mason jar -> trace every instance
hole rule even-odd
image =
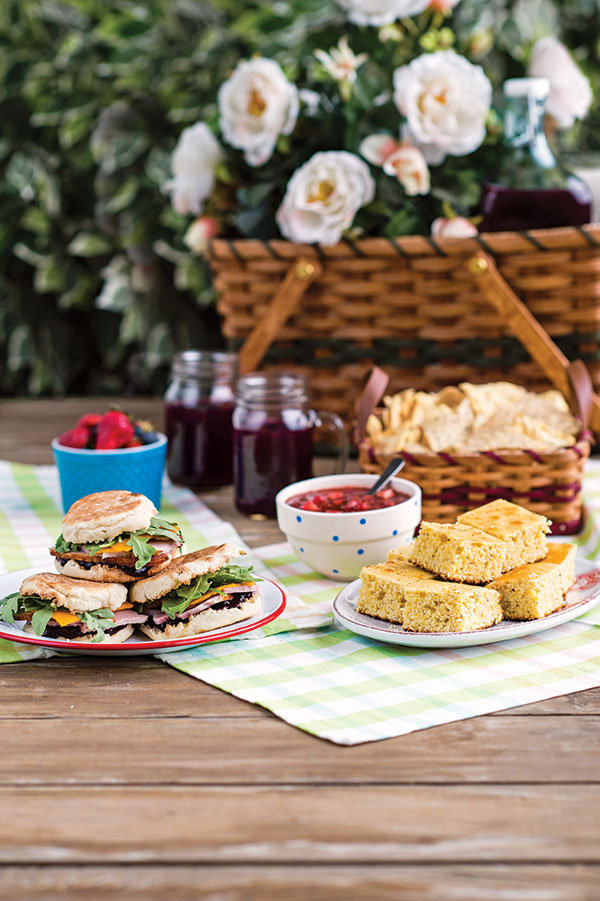
[[[188,350],[177,354],[173,359],[170,383],[165,395],[165,429],[168,439],[167,472],[174,482],[193,488],[207,488],[231,484],[233,475],[232,454],[233,433],[232,418],[234,407],[234,389],[237,373],[237,357],[234,353]]]
[[[315,411],[310,407],[306,381],[303,376],[293,373],[252,373],[239,379],[236,389],[236,404],[233,417],[234,477],[236,507],[245,514],[272,517],[276,515],[275,494],[287,484],[312,477],[313,447],[313,433],[316,426],[326,423],[337,432],[339,444],[339,467],[343,469],[348,449],[348,439],[342,420],[333,413]]]

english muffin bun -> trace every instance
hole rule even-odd
[[[212,546],[174,558],[156,575],[136,581],[130,588],[130,600],[136,603],[143,603],[163,597],[172,590],[180,586],[189,584],[197,577],[206,573],[215,572],[227,563],[230,558],[245,555],[246,551],[234,545],[225,543],[217,546]]]
[[[103,644],[121,643],[127,640],[133,633],[134,629],[133,625],[128,624],[111,634],[106,634],[102,640],[94,642],[91,636],[84,635],[76,638],[64,639],[65,641],[92,644],[99,646]],[[29,623],[24,626],[24,631],[35,634],[33,628]]]
[[[158,512],[152,502],[146,496],[122,490],[115,490],[90,494],[75,502],[70,508],[64,518],[62,528],[63,537],[68,542],[78,544],[93,543],[116,537],[124,532],[135,532],[148,527],[152,518]]]
[[[98,582],[129,584],[138,580],[147,579],[149,574],[152,576],[160,572],[169,565],[170,561],[176,558],[180,559],[179,548],[173,548],[168,554],[167,559],[162,563],[155,566],[146,568],[146,571],[137,575],[128,572],[121,566],[113,566],[96,562],[91,568],[86,568],[76,560],[53,557],[57,572],[76,579],[83,579]],[[135,563],[132,559],[132,566],[127,568],[133,568]]]
[[[24,596],[36,596],[66,608],[74,613],[104,609],[116,610],[127,601],[127,590],[124,585],[91,581],[82,578],[74,579],[62,574],[50,573],[40,573],[26,577],[21,586],[20,593]]]
[[[233,608],[214,610],[210,608],[190,617],[188,621],[169,624],[163,629],[159,629],[143,624],[139,626],[142,631],[155,641],[178,638],[190,637],[201,633],[233,624],[247,619],[260,612],[262,605],[262,596],[257,594]]]

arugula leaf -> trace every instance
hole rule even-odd
[[[215,590],[221,593],[220,586],[231,583],[240,583],[258,580],[252,573],[253,567],[244,567],[227,564],[214,573],[207,573],[197,577],[191,584],[179,586],[162,599],[161,610],[172,619],[183,612],[197,599],[211,590]]]
[[[182,541],[182,534],[177,524],[168,521],[158,516],[154,516],[151,520],[148,528],[144,530],[140,530],[143,534],[147,534],[156,537],[164,537],[178,541]]]
[[[21,598],[20,592],[16,592],[6,596],[0,603],[0,618],[9,624],[14,624],[14,617],[18,610],[20,604]]]
[[[58,537],[55,542],[55,550],[59,553],[67,553],[76,550],[77,546],[73,544],[66,541],[61,533]]]
[[[180,614],[184,612],[190,604],[190,601],[186,598],[179,597],[176,593],[173,592],[162,599],[161,610],[168,615],[170,619],[174,619]]]
[[[104,639],[105,635],[104,627],[110,622],[114,623],[114,612],[105,608],[101,608],[96,610],[82,612],[77,614],[85,625],[92,631],[95,631],[95,634],[91,640],[95,643],[100,642]]]
[[[35,635],[42,636],[50,619],[51,619],[55,611],[50,605],[48,605],[35,610],[32,617],[31,624]]]
[[[156,551],[156,549],[148,543],[150,539],[146,537],[139,537],[136,533],[132,533],[128,538],[128,542],[132,548],[132,552],[137,561],[135,566],[136,570],[142,569],[150,560]]]
[[[211,578],[211,587],[215,587],[229,583],[237,583],[251,581],[260,581],[260,579],[253,574],[253,566],[247,567],[243,567],[238,565],[226,564],[215,573],[209,574]]]

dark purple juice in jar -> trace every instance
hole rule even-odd
[[[236,396],[237,403],[233,418],[234,470],[235,499],[237,508],[246,515],[276,516],[275,496],[280,489],[293,482],[312,477],[314,412],[307,408],[306,388],[303,378],[293,375],[270,376],[252,373],[239,381]]]
[[[207,488],[231,484],[233,477],[233,462],[232,455],[233,437],[232,416],[234,408],[233,386],[236,370],[236,358],[233,354],[192,351],[186,351],[176,357],[173,363],[172,381],[165,397],[165,428],[168,439],[167,471],[172,481],[194,488]]]
[[[587,224],[591,218],[591,193],[585,184],[579,179],[571,177],[567,188],[533,189],[513,188],[490,183],[483,183],[481,210],[483,220],[480,227],[480,231],[516,231],[530,229],[558,227]]]

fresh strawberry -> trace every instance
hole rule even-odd
[[[89,413],[84,415],[79,419],[77,423],[77,427],[81,427],[85,428],[90,429],[98,425],[98,424],[101,419],[101,414],[93,413]]]
[[[88,441],[89,435],[88,429],[83,427],[78,426],[66,431],[59,436],[58,440],[59,444],[69,447],[81,449],[86,447]]]
[[[134,433],[133,426],[128,416],[121,411],[115,410],[111,410],[102,416],[97,426],[96,443],[96,449],[115,449],[125,447],[132,438]]]

